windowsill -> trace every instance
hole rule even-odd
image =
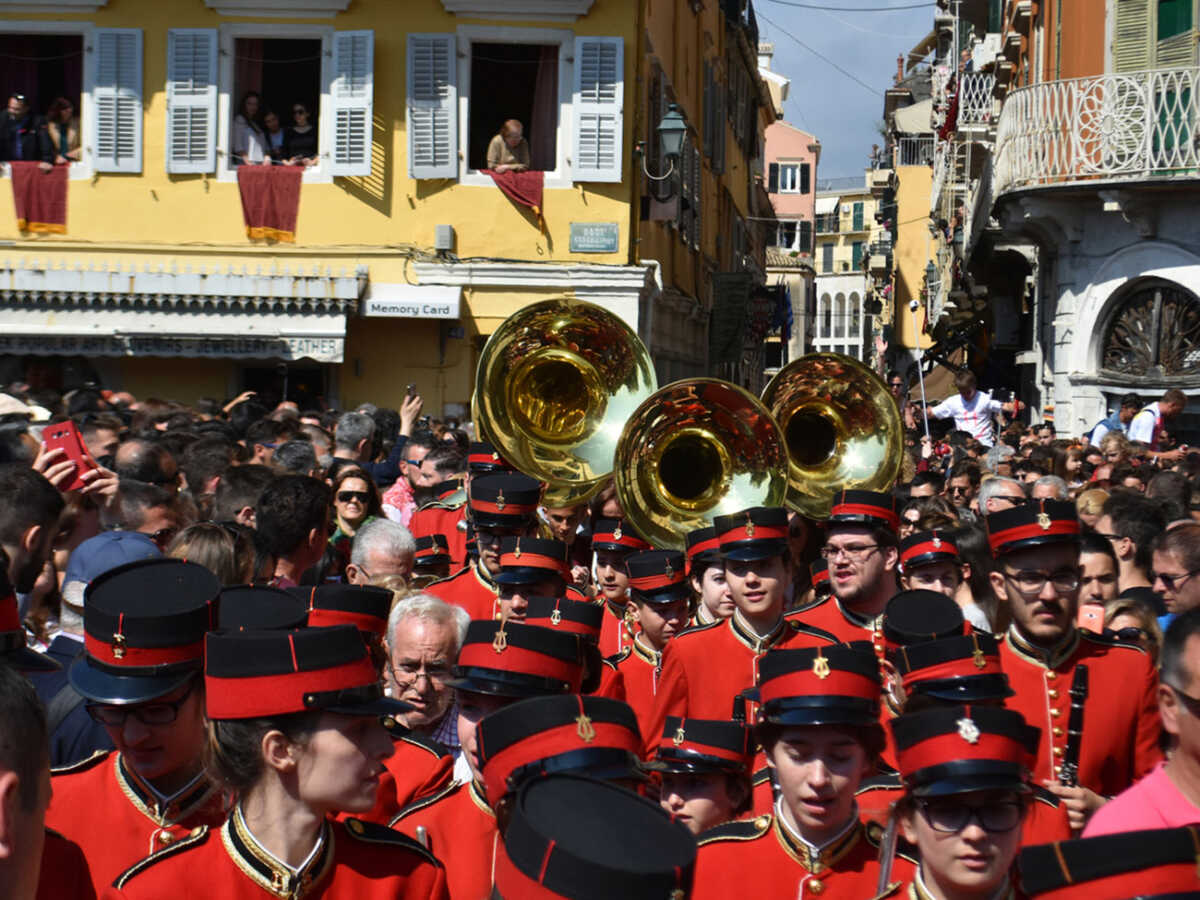
[[[328,169],[324,164],[305,168],[302,179],[302,184],[328,184],[333,182],[333,176],[329,174]],[[237,183],[237,177],[236,168],[224,167],[219,167],[216,179],[219,183]]]
[[[69,181],[84,181],[92,178],[94,174],[94,166],[88,162],[84,161],[70,164],[70,169],[68,175]],[[0,162],[0,178],[10,178],[10,170],[7,162]]]
[[[459,179],[459,184],[467,186],[495,187],[496,183],[490,175],[486,174],[486,170],[465,169]],[[572,189],[574,185],[570,178],[555,171],[544,171],[543,188],[548,189]]]

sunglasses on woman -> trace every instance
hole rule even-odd
[[[356,491],[346,490],[338,492],[337,497],[338,502],[345,503],[356,501],[363,504],[367,503],[370,497],[369,493],[365,491]]]

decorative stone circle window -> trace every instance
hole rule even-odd
[[[1193,381],[1200,383],[1200,298],[1177,283],[1155,279],[1138,284],[1118,304],[1110,317],[1104,333],[1101,366],[1106,372],[1121,376],[1139,376],[1151,379],[1171,377],[1172,382]]]

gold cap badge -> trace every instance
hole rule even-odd
[[[496,506],[497,510],[502,511],[505,507],[506,503],[502,489],[498,493],[496,501]]]
[[[969,716],[956,721],[958,735],[964,740],[972,745],[977,744],[980,739],[981,733],[976,723]]]
[[[813,671],[819,679],[823,680],[830,675],[830,667],[827,659],[818,650],[818,655],[814,661],[813,666]]]
[[[596,732],[591,720],[586,714],[582,713],[576,718],[577,736],[586,743],[592,742],[596,736]]]

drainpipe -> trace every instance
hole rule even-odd
[[[655,307],[659,296],[663,293],[662,265],[658,260],[648,259],[639,259],[638,264],[652,270],[653,289],[646,302],[645,320],[643,324],[644,328],[639,328],[640,336],[648,349],[652,349],[652,339]]]

